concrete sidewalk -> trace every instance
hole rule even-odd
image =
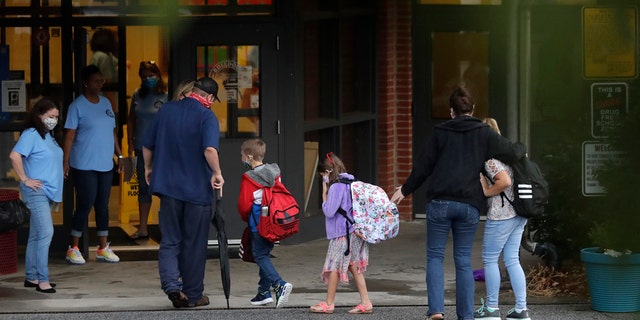
[[[37,292],[32,288],[24,288],[24,256],[19,256],[19,271],[15,274],[0,276],[0,313],[46,313],[80,311],[121,311],[162,310],[173,309],[170,302],[160,288],[157,261],[123,261],[117,264],[99,263],[95,261],[95,251],[92,251],[87,263],[81,266],[67,265],[62,257],[52,257],[50,264],[50,279],[57,284],[57,294],[45,294]],[[370,264],[365,275],[371,299],[375,306],[427,306],[427,297],[425,279],[426,249],[424,220],[401,223],[400,235],[396,238],[370,247]],[[299,244],[277,246],[273,252],[273,262],[283,278],[295,286],[286,307],[307,307],[325,299],[326,287],[319,277],[324,261],[328,239],[318,239]],[[257,292],[258,271],[257,266],[235,258],[230,261],[231,273],[231,287],[230,308],[255,308],[248,302]],[[204,308],[226,308],[226,302],[221,284],[218,259],[210,259],[207,263],[207,273],[205,279],[205,294],[210,297],[211,305]],[[446,305],[455,305],[455,275],[450,244],[446,255],[445,266]],[[335,306],[353,306],[359,302],[357,290],[352,284],[339,286]],[[588,303],[584,298],[566,297],[549,298],[529,297],[529,304],[543,304]],[[474,247],[473,262],[474,269],[482,268],[481,253],[484,222],[481,222]],[[523,250],[521,254],[525,271],[542,260]],[[501,297],[501,304],[509,308],[513,305],[512,294],[505,288]],[[484,296],[484,283],[476,282],[476,300]]]

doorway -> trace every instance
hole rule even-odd
[[[419,5],[414,7],[414,68],[413,149],[413,160],[417,159],[435,125],[450,119],[448,102],[449,96],[457,86],[464,86],[470,90],[476,102],[474,116],[479,118],[490,117],[495,118],[503,129],[514,124],[507,123],[506,73],[506,28],[505,9],[499,5]],[[426,199],[426,183],[413,193],[413,211],[416,218],[425,217]]]
[[[220,102],[216,102],[211,106],[220,123],[220,155],[222,171],[225,180],[223,206],[226,222],[226,231],[231,243],[238,243],[245,225],[237,213],[237,202],[241,175],[246,171],[240,160],[240,147],[245,138],[260,137],[268,144],[264,163],[280,163],[280,141],[279,137],[281,108],[278,104],[277,62],[278,40],[275,25],[210,25],[190,30],[182,35],[174,34],[181,41],[173,41],[174,45],[171,49],[172,62],[169,70],[173,76],[170,83],[172,88],[182,81],[208,76],[218,81]],[[212,227],[209,244],[216,244],[215,231]]]

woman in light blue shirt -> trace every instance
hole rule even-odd
[[[25,265],[26,277],[24,287],[35,287],[37,291],[45,293],[55,293],[55,284],[49,282],[48,261],[49,249],[53,234],[53,226],[51,208],[54,202],[58,203],[62,201],[63,177],[63,168],[62,164],[63,152],[54,137],[54,128],[56,128],[59,116],[59,109],[50,99],[41,99],[34,105],[25,122],[25,128],[9,156],[14,170],[20,179],[20,189],[23,200],[31,212],[28,241],[25,257]]]
[[[72,178],[76,193],[75,211],[72,219],[71,238],[72,242],[67,251],[66,260],[72,264],[84,264],[85,260],[78,248],[79,239],[88,223],[88,217],[93,206],[95,210],[96,227],[99,244],[96,256],[97,261],[108,262],[119,262],[119,258],[109,247],[107,240],[109,228],[109,202],[113,173],[113,160],[114,152],[118,159],[119,165],[118,173],[123,169],[122,156],[116,130],[116,118],[109,100],[100,94],[105,81],[98,67],[94,65],[89,65],[82,68],[81,75],[84,90],[82,95],[77,98],[70,104],[64,128],[66,129],[65,136],[63,165],[65,177],[70,174]]]

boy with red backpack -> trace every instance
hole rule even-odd
[[[266,144],[262,139],[255,138],[244,141],[241,147],[241,158],[248,171],[243,174],[240,186],[240,192],[238,200],[238,211],[243,221],[248,222],[251,229],[251,240],[253,257],[259,268],[258,294],[251,301],[251,305],[264,305],[273,302],[271,295],[271,287],[275,294],[276,308],[281,308],[287,301],[294,285],[283,280],[271,262],[270,257],[274,244],[259,233],[258,227],[260,223],[261,216],[269,215],[269,208],[263,205],[263,196],[265,188],[269,190],[276,185],[281,185],[280,178],[280,170],[277,164],[266,164],[262,163],[266,150]]]

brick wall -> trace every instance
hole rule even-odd
[[[378,155],[379,186],[391,193],[398,186],[402,184],[410,173],[412,165],[412,120],[411,116],[412,94],[412,66],[411,13],[412,1],[406,0],[379,0],[378,33],[378,80],[378,132],[379,136]],[[402,220],[409,220],[413,219],[411,195],[399,205]]]

